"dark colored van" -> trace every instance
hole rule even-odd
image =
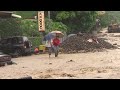
[[[8,54],[13,53],[19,56],[26,55],[28,54],[31,55],[31,52],[32,44],[26,36],[14,36],[12,37],[1,39],[0,44],[0,48],[3,53]]]

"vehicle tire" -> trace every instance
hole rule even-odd
[[[27,54],[30,56],[33,54],[30,52]]]
[[[12,56],[11,54],[12,58],[18,58],[19,56],[18,55],[14,53]]]
[[[0,67],[5,66],[5,62],[0,62]]]
[[[15,55],[20,56],[22,56],[22,50],[18,48],[15,50]]]
[[[7,64],[8,65],[12,65],[14,63],[12,61],[8,61]]]

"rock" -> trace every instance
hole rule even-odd
[[[52,76],[48,74],[46,75],[40,75],[39,78],[42,79],[52,78]]]
[[[99,76],[96,76],[98,77],[94,77],[97,78],[103,78]]]
[[[27,77],[18,78],[21,79],[32,79],[32,77],[31,76],[27,76]]]
[[[48,63],[51,65],[53,63]]]
[[[60,77],[75,77],[75,76],[71,74],[64,73],[60,75],[62,76]]]
[[[98,73],[106,73],[108,71],[106,70],[98,70]]]
[[[101,73],[103,72],[99,70],[96,72]]]
[[[117,45],[117,43],[112,44],[115,45]]]
[[[70,60],[71,63],[73,60]]]
[[[75,62],[72,60],[68,60],[70,61],[66,61],[69,62]]]

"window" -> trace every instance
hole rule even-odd
[[[25,41],[28,41],[28,38],[27,37],[23,37],[24,42]]]
[[[17,44],[18,42],[17,38],[13,38],[12,41],[13,44]]]

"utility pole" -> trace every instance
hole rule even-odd
[[[50,20],[50,11],[48,11],[48,17]]]

